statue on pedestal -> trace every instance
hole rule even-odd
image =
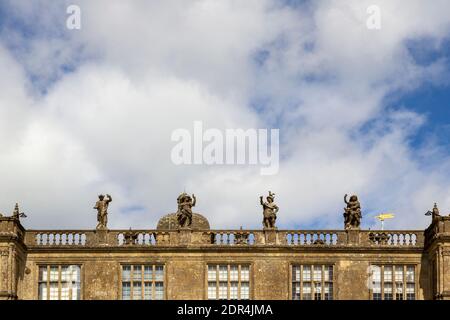
[[[360,228],[361,218],[362,218],[360,202],[358,201],[358,197],[355,195],[350,196],[350,198],[348,202],[347,199],[347,194],[346,193],[344,197],[344,201],[347,205],[347,206],[344,210],[344,221],[345,229],[358,229]]]
[[[179,227],[184,228],[188,228],[191,226],[192,222],[192,216],[193,214],[192,209],[196,204],[196,198],[194,194],[192,194],[192,197],[187,194],[184,191],[177,199],[178,206],[177,217]]]
[[[279,207],[274,203],[274,198],[275,194],[270,191],[269,190],[269,194],[266,198],[267,202],[263,202],[263,196],[260,196],[260,203],[263,207],[263,225],[264,229],[274,229],[277,216],[277,212],[279,211]]]
[[[96,203],[94,207],[97,211],[97,219],[98,223],[96,229],[101,230],[107,229],[107,219],[108,211],[107,213],[108,207],[110,202],[112,202],[112,198],[108,193],[106,196],[106,199],[104,195],[100,195],[98,196],[99,200]]]

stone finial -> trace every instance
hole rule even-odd
[[[21,212],[20,212],[18,203],[16,203],[14,209],[13,214],[13,218],[18,219],[22,217],[25,218],[27,217],[25,213]]]
[[[347,194],[346,193],[344,197],[344,201],[347,205],[347,206],[344,210],[344,225],[346,230],[351,229],[359,229],[360,227],[361,220],[362,216],[360,203],[358,199],[357,195],[354,195],[350,196],[349,201],[347,201]]]
[[[424,215],[431,216],[432,216],[432,220],[436,219],[435,218],[440,216],[440,214],[439,210],[437,206],[437,203],[434,203],[433,209],[430,212],[430,210]]]

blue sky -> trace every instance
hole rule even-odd
[[[363,227],[377,227],[374,215],[388,211],[397,214],[390,226],[397,228],[425,228],[429,221],[423,214],[437,201],[443,212],[450,211],[449,162],[450,106],[449,51],[450,20],[445,13],[450,9],[446,1],[437,1],[432,8],[419,1],[412,1],[404,8],[401,1],[295,2],[265,1],[231,2],[197,1],[158,3],[154,2],[78,1],[82,14],[82,30],[65,29],[67,2],[40,1],[1,1],[0,10],[0,82],[4,89],[0,92],[0,164],[3,181],[0,185],[0,211],[7,213],[17,200],[29,214],[26,225],[35,228],[53,227],[88,228],[95,225],[92,203],[98,193],[112,193],[113,199],[111,227],[154,227],[159,217],[176,209],[176,196],[185,189],[199,195],[197,210],[209,218],[211,225],[219,228],[260,227],[261,214],[258,199],[269,190],[275,191],[280,208],[279,223],[281,228],[342,228],[343,194],[357,192],[363,204]],[[256,166],[175,166],[170,160],[171,132],[178,128],[190,129],[195,120],[201,120],[207,128],[280,128],[280,172],[273,176],[261,176]],[[381,30],[369,30],[366,26],[367,6],[377,4],[381,11]]]

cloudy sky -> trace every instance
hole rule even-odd
[[[154,228],[160,215],[176,211],[176,198],[183,189],[198,196],[196,211],[207,216],[213,228],[261,228],[259,196],[273,190],[280,209],[278,223],[279,228],[343,228],[343,195],[357,193],[361,200],[364,228],[377,228],[376,214],[388,212],[397,216],[385,225],[389,228],[426,228],[430,218],[423,215],[437,201],[443,215],[450,213],[450,14],[450,1],[443,0],[376,1],[273,1],[267,0],[199,1],[40,1],[0,0],[0,212],[10,215],[16,201],[29,216],[22,223],[28,228],[95,228],[96,212],[92,208],[99,193],[110,193],[113,197],[108,225],[112,228]],[[276,175],[262,176],[258,166],[176,165],[171,162],[171,133],[178,128],[192,129],[194,120],[202,120],[204,128],[280,128],[280,170]],[[81,8],[81,30],[66,29],[67,7],[72,3]],[[381,13],[381,29],[367,28],[367,7],[377,4]]]

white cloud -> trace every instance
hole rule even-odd
[[[95,227],[94,203],[99,192],[112,194],[110,226],[152,228],[163,214],[176,211],[176,196],[185,189],[198,197],[197,211],[208,217],[212,226],[218,228],[261,227],[259,196],[272,189],[280,206],[279,227],[317,223],[321,227],[342,228],[343,193],[355,192],[361,196],[365,227],[375,225],[373,214],[385,211],[397,213],[389,227],[425,228],[429,220],[422,215],[437,200],[443,211],[450,207],[448,155],[435,151],[432,163],[428,164],[422,150],[412,150],[407,141],[427,119],[409,110],[385,110],[384,99],[393,92],[413,90],[425,81],[441,81],[446,71],[443,61],[424,66],[417,63],[406,48],[407,41],[427,38],[438,47],[449,32],[448,3],[437,0],[432,7],[415,0],[401,6],[399,1],[343,2],[315,1],[296,9],[269,1],[216,1],[168,2],[79,1],[82,12],[82,31],[58,31],[64,24],[64,6],[42,7],[43,1],[30,6],[9,2],[13,11],[29,19],[42,15],[38,29],[43,35],[24,39],[19,31],[3,30],[0,45],[0,83],[5,90],[0,91],[1,193],[0,206],[4,213],[19,200],[30,217],[24,223],[33,228],[60,227]],[[175,166],[170,162],[171,132],[177,128],[191,129],[194,120],[202,120],[205,126],[222,129],[280,126],[282,159],[278,176],[259,176],[259,167]],[[383,27],[377,32],[366,28],[366,7],[372,4],[380,5]],[[40,96],[32,88],[46,86],[47,92]],[[64,66],[77,66],[74,72],[64,74]],[[39,76],[32,84],[27,80],[26,73]],[[265,101],[257,109],[250,106],[256,101]]]

